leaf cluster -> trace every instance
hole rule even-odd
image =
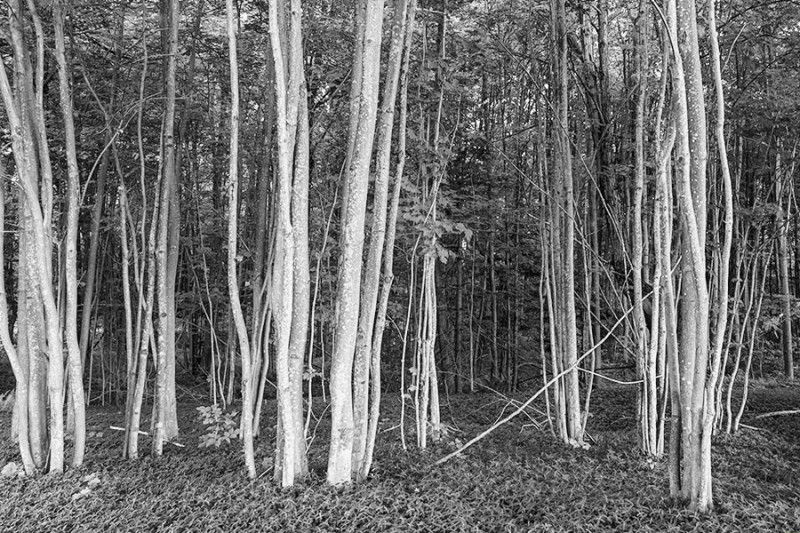
[[[223,444],[230,444],[231,440],[239,437],[239,425],[236,420],[237,411],[223,411],[221,407],[217,404],[209,406],[200,406],[196,408],[199,414],[198,417],[202,425],[206,427],[206,432],[199,437],[199,447],[208,447],[213,446],[218,448]]]

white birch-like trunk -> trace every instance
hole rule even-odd
[[[238,80],[237,29],[233,0],[226,0],[226,13],[230,76],[231,76],[230,145],[228,184],[228,235],[227,280],[232,313],[241,356],[242,372],[242,387],[241,434],[245,463],[248,475],[252,479],[256,477],[253,437],[253,412],[250,406],[253,393],[252,358],[247,330],[240,300],[237,270],[238,196],[239,185],[238,180],[239,85]]]
[[[377,153],[373,203],[373,214],[367,260],[364,269],[364,278],[361,293],[360,312],[354,360],[354,410],[353,470],[358,482],[362,481],[370,471],[365,466],[366,449],[370,444],[369,424],[370,374],[375,361],[380,362],[380,354],[372,353],[373,340],[379,292],[379,285],[387,222],[387,206],[392,137],[397,96],[405,40],[408,0],[401,0],[395,3],[386,81],[384,86],[378,130]],[[373,385],[371,395],[380,394]]]
[[[58,68],[59,90],[63,118],[66,143],[68,179],[67,200],[67,230],[65,239],[66,257],[65,273],[67,306],[65,320],[65,330],[68,355],[68,368],[70,399],[74,413],[74,441],[72,466],[78,467],[82,465],[85,453],[86,423],[82,362],[78,336],[78,318],[77,314],[78,300],[77,253],[80,180],[79,176],[71,90],[69,84],[69,70],[66,58],[64,28],[64,7],[59,1],[54,6],[55,45]]]
[[[553,187],[555,195],[555,203],[550,212],[553,236],[551,244],[554,248],[551,265],[553,286],[551,292],[554,313],[551,317],[551,321],[555,320],[557,325],[551,324],[559,341],[553,345],[556,363],[554,374],[566,371],[561,383],[561,394],[556,393],[556,411],[564,418],[559,421],[560,437],[565,442],[576,444],[583,442],[577,359],[577,323],[575,299],[574,236],[575,214],[571,148],[569,130],[568,52],[565,5],[563,0],[554,0],[551,7],[553,36],[556,47],[555,85],[557,92],[556,116],[553,125],[555,138]]]
[[[363,248],[367,193],[378,101],[378,84],[384,3],[379,0],[359,0],[357,9],[358,17],[356,28],[363,28],[363,35],[356,35],[357,46],[355,54],[353,83],[358,85],[358,92],[352,94],[351,113],[356,113],[356,119],[351,118],[350,144],[354,147],[345,174],[342,221],[341,245],[336,300],[334,352],[330,377],[332,427],[327,478],[329,484],[336,486],[351,482],[354,428],[353,413],[352,374],[358,322],[362,271],[361,266]]]
[[[176,170],[175,165],[175,130],[177,50],[180,7],[178,0],[169,0],[169,17],[168,51],[166,75],[165,113],[162,128],[162,172],[160,185],[161,195],[159,204],[158,237],[156,249],[157,289],[157,326],[156,389],[154,405],[155,412],[154,421],[153,456],[162,455],[165,440],[174,436],[174,427],[167,431],[167,424],[174,421],[174,378],[174,336],[170,334],[170,327],[174,325],[174,301],[170,297],[168,274],[169,238],[172,198],[175,193]]]

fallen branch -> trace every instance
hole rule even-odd
[[[185,445],[177,442],[171,441],[168,440],[167,443],[177,447],[184,448],[187,446]],[[126,431],[125,429],[117,426],[109,426],[109,429],[117,431]],[[139,430],[138,434],[147,436],[151,435],[147,432]]]
[[[109,429],[122,432],[126,431],[126,429],[121,427],[115,426],[109,426]],[[144,431],[139,430],[137,434],[149,436],[149,433]]]
[[[458,455],[493,432],[500,427],[520,414],[544,392],[557,381],[576,368],[582,360],[592,354],[595,349],[603,344],[612,334],[616,328],[630,313],[633,309],[628,309],[617,321],[603,338],[598,341],[595,345],[588,350],[572,365],[555,376],[550,380],[530,398],[519,406],[515,411],[503,419],[497,422],[456,450],[436,461],[434,464],[438,466]]]
[[[761,419],[767,418],[787,415],[800,414],[800,409],[796,409],[794,410],[789,410],[779,411],[761,414],[755,417],[756,420]]]

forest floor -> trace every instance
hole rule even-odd
[[[256,460],[262,475],[254,481],[246,479],[239,441],[217,447],[198,447],[199,439],[206,431],[195,410],[201,403],[184,402],[179,408],[182,447],[168,444],[161,459],[146,457],[134,462],[120,460],[122,433],[109,428],[125,423],[120,407],[90,407],[87,464],[62,476],[27,478],[0,478],[0,532],[111,531],[345,532],[400,531],[428,532],[605,531],[693,531],[800,532],[800,415],[755,419],[756,414],[800,407],[800,386],[772,381],[754,383],[743,422],[749,425],[736,435],[715,437],[713,452],[715,510],[700,517],[669,501],[666,461],[650,462],[636,450],[635,393],[632,389],[608,389],[595,392],[588,429],[593,444],[587,449],[571,449],[555,441],[536,410],[521,415],[455,458],[437,467],[434,462],[482,431],[514,407],[506,398],[488,393],[442,398],[442,418],[448,430],[441,442],[424,451],[400,444],[399,403],[394,394],[386,400],[373,474],[367,482],[338,491],[325,485],[327,415],[323,417],[310,448],[311,476],[292,489],[280,490],[271,480],[272,433],[268,432],[259,441]],[[8,439],[10,412],[0,413],[0,466],[19,459],[16,446]],[[275,421],[273,402],[268,405],[265,428]],[[149,453],[150,438],[142,436],[141,452]],[[313,412],[322,416],[325,406],[317,399]]]

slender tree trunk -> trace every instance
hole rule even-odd
[[[29,413],[27,408],[29,392],[28,381],[28,372],[23,363],[12,339],[9,326],[8,301],[5,284],[5,257],[4,253],[5,237],[5,180],[0,186],[0,340],[11,365],[16,384],[15,391],[15,416],[17,432],[17,440],[24,469],[27,475],[33,475],[37,468],[32,455],[29,433]],[[0,81],[5,102],[6,91],[10,92],[4,66],[0,66]],[[0,157],[0,175],[6,175],[3,159]],[[18,283],[22,282],[21,278]]]
[[[238,219],[238,168],[239,96],[236,16],[234,10],[233,0],[226,0],[226,13],[230,76],[231,76],[230,147],[228,186],[228,226],[227,239],[228,243],[227,276],[228,289],[242,363],[242,436],[245,463],[248,475],[252,479],[256,477],[256,470],[254,456],[252,408],[250,408],[253,391],[253,378],[251,374],[252,359],[246,326],[239,295],[237,249]],[[275,16],[270,9],[270,17]]]
[[[691,508],[703,512],[710,510],[713,505],[710,460],[711,433],[714,416],[713,393],[718,375],[720,350],[710,350],[710,296],[706,278],[706,202],[707,140],[706,117],[699,50],[696,5],[693,0],[669,1],[667,15],[669,38],[673,54],[673,89],[676,132],[675,155],[675,182],[679,213],[682,246],[680,340],[677,365],[673,365],[674,381],[679,419],[676,429],[681,437],[674,439],[670,449],[674,475],[671,485],[672,495],[686,500]],[[717,306],[727,306],[727,290],[715,295]],[[725,324],[718,321],[717,328],[724,328]]]
[[[354,429],[352,383],[352,371],[356,340],[361,278],[361,266],[369,173],[377,112],[381,37],[384,3],[377,0],[358,0],[356,31],[363,28],[363,36],[357,33],[353,83],[359,90],[352,93],[350,143],[353,148],[345,174],[341,247],[336,300],[334,352],[330,378],[332,427],[327,479],[330,485],[340,485],[351,481]]]
[[[293,304],[290,342],[289,347],[289,380],[290,408],[293,414],[293,428],[288,428],[286,437],[294,440],[293,458],[295,475],[303,477],[308,474],[308,465],[303,420],[303,366],[307,348],[310,311],[309,224],[308,220],[309,202],[308,196],[309,186],[309,122],[305,82],[303,78],[299,88],[299,107],[294,176],[292,191],[292,219],[295,250],[294,257]],[[299,28],[300,21],[299,16],[295,22]]]
[[[20,304],[25,310],[25,316],[20,315],[18,322],[24,329],[18,337],[30,345],[20,351],[29,364],[28,406],[34,465],[44,467],[44,432],[49,431],[49,472],[63,472],[64,454],[64,431],[63,408],[64,362],[60,316],[53,287],[52,246],[53,179],[44,108],[44,37],[42,24],[34,3],[28,3],[28,13],[34,29],[36,52],[32,54],[28,51],[23,27],[27,18],[19,1],[8,2],[9,40],[13,52],[14,88],[10,85],[4,65],[0,77],[0,89],[11,131],[12,146],[22,198],[20,202],[20,271]],[[46,427],[44,421],[47,405],[42,391],[45,368],[49,417]],[[35,69],[31,61],[35,56]]]
[[[794,379],[793,347],[792,330],[792,297],[789,274],[790,250],[788,243],[789,220],[791,220],[791,200],[786,201],[786,207],[784,207],[784,180],[792,183],[790,174],[784,172],[782,168],[782,142],[778,140],[776,148],[775,177],[775,196],[778,207],[776,215],[776,223],[778,231],[778,252],[777,256],[782,310],[782,346],[784,373],[785,377],[790,380]]]
[[[464,236],[459,236],[459,249],[457,253],[456,264],[456,299],[453,342],[453,354],[454,386],[456,394],[463,392],[462,361],[462,337],[464,306],[464,254],[466,250],[466,240]]]
[[[275,355],[278,395],[278,429],[275,477],[285,487],[293,485],[296,477],[305,475],[307,471],[302,410],[302,367],[305,355],[309,310],[308,237],[307,217],[308,207],[308,121],[305,98],[302,58],[301,7],[299,0],[292,0],[289,13],[282,28],[278,26],[279,11],[270,20],[270,28],[276,90],[276,125],[278,152],[278,174],[277,231],[272,284],[276,331],[275,342]],[[280,32],[285,27],[288,31],[288,46],[284,48]]]
[[[396,234],[396,226],[406,158],[406,144],[408,75],[411,44],[413,40],[416,0],[411,0],[408,9],[406,27],[404,38],[404,49],[400,75],[399,95],[400,93],[398,135],[398,159],[391,191],[383,258],[383,269],[372,340],[371,355],[371,376],[373,393],[370,408],[368,434],[364,460],[361,467],[361,478],[367,477],[372,465],[380,412],[381,392],[381,366],[380,361],[383,336],[386,320],[389,298],[394,277],[393,268],[394,245]],[[403,393],[403,377],[401,377],[401,393]],[[403,434],[403,423],[401,419],[401,439]],[[405,372],[404,364],[400,371]]]
[[[395,4],[387,72],[387,79],[384,86],[379,122],[377,128],[377,156],[373,203],[373,213],[367,259],[364,269],[361,293],[359,322],[354,357],[353,392],[354,428],[353,455],[353,473],[358,481],[362,481],[369,472],[363,468],[369,433],[369,376],[374,354],[371,353],[379,291],[379,282],[386,230],[387,205],[392,137],[401,63],[404,49],[408,0],[400,0]]]
[[[126,405],[125,443],[123,447],[123,457],[136,460],[138,456],[138,440],[142,406],[146,383],[148,354],[155,353],[153,335],[154,330],[152,316],[155,293],[155,253],[160,192],[156,187],[149,231],[147,231],[147,223],[148,209],[147,204],[146,169],[143,130],[144,100],[145,83],[148,69],[148,57],[146,40],[142,39],[143,57],[139,88],[139,103],[137,113],[137,138],[139,161],[139,183],[142,197],[141,220],[139,227],[139,236],[141,240],[142,252],[138,254],[137,237],[133,234],[131,241],[134,247],[134,274],[139,296],[136,325],[137,338],[134,349],[135,381],[135,392],[129,397],[131,402]],[[142,9],[143,19],[147,15],[144,3]]]
[[[555,247],[553,264],[555,289],[552,294],[554,301],[554,308],[559,325],[556,331],[559,338],[558,346],[552,348],[557,351],[561,370],[568,370],[563,380],[564,422],[561,437],[565,442],[583,442],[577,363],[577,324],[575,302],[574,236],[575,215],[571,147],[569,136],[569,118],[568,53],[565,4],[563,0],[552,0],[553,35],[557,48],[555,83],[557,97],[556,116],[554,127],[556,140],[554,153],[555,163],[554,187],[556,194],[556,203],[551,216],[559,219],[551,246]]]
[[[172,198],[176,190],[175,140],[176,83],[178,26],[180,14],[178,0],[169,0],[168,19],[167,56],[165,78],[165,114],[162,128],[162,155],[161,196],[159,204],[158,235],[156,250],[158,320],[157,325],[156,391],[154,406],[154,421],[153,456],[160,456],[163,452],[164,441],[170,438],[172,431],[167,428],[168,420],[177,420],[166,411],[173,411],[175,403],[169,396],[170,390],[174,393],[174,376],[175,354],[174,335],[170,333],[170,326],[174,324],[175,309],[169,296],[171,284],[168,278],[170,220],[170,210],[173,203]],[[169,379],[173,381],[172,385],[168,385]]]
[[[65,268],[67,305],[65,321],[68,362],[69,388],[71,392],[70,400],[74,411],[74,441],[72,466],[78,467],[82,465],[85,453],[86,423],[83,376],[83,368],[78,337],[78,321],[77,317],[78,297],[77,252],[80,179],[78,170],[76,142],[73,115],[72,95],[69,83],[69,68],[67,62],[64,43],[64,6],[57,1],[54,6],[55,45],[59,76],[59,89],[66,143],[68,180],[67,201],[67,230],[65,239],[66,255],[66,264]]]

